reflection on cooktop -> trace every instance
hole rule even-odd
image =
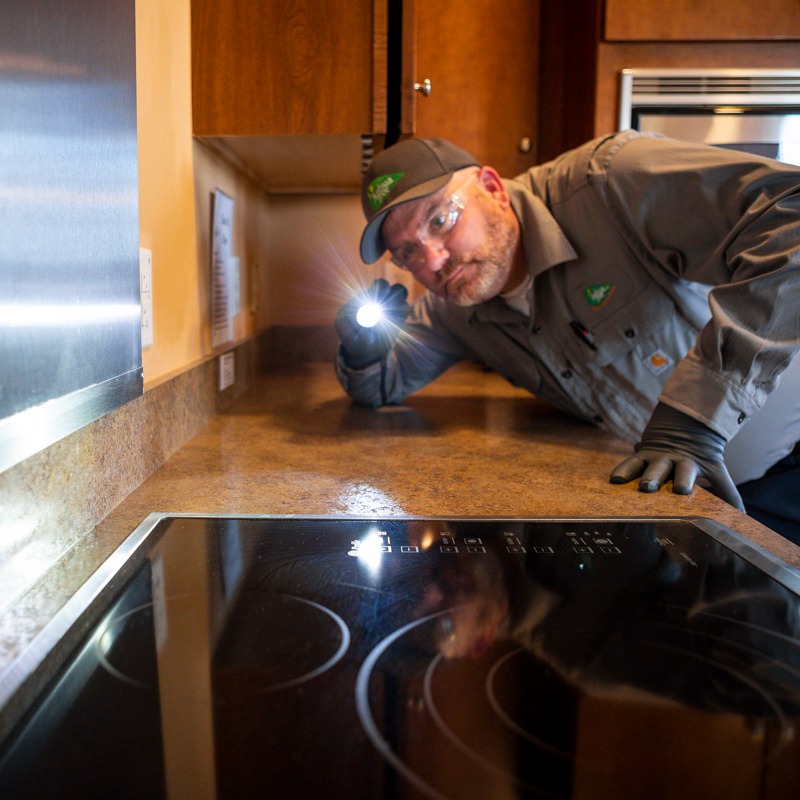
[[[537,520],[153,516],[134,536],[124,586],[115,588],[90,634],[0,750],[0,795],[4,797],[444,798],[797,798],[800,794],[800,581],[797,574],[707,520]],[[131,717],[141,708],[144,721],[125,735],[148,747],[103,746],[103,759],[87,757],[74,747],[53,768],[49,759],[69,742],[107,741],[108,725],[131,724],[114,716],[122,703]],[[107,709],[98,727],[85,709]]]

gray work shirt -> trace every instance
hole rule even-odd
[[[520,224],[525,259],[532,281],[529,317],[515,311],[500,297],[466,309],[427,293],[412,305],[407,327],[388,357],[383,398],[396,404],[461,360],[476,360],[553,405],[602,427],[629,442],[637,442],[657,400],[688,414],[729,439],[759,412],[800,346],[800,168],[753,156],[628,131],[594,140],[505,183]],[[358,402],[374,405],[382,403],[380,366],[352,371],[339,357],[336,371],[345,390]],[[800,436],[800,400],[770,446],[765,468],[790,450]]]

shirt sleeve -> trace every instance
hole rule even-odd
[[[353,369],[346,364],[340,351],[335,362],[336,374],[344,390],[358,403],[370,406],[400,404],[406,397],[429,383],[455,364],[469,357],[469,353],[454,335],[450,334],[442,314],[445,310],[439,307],[442,302],[427,293],[412,305],[408,319],[387,358],[385,366],[377,363],[360,370]]]
[[[607,193],[610,206],[622,224],[633,248],[654,273],[713,286],[709,296],[711,320],[701,331],[695,345],[670,376],[659,399],[707,425],[729,439],[744,422],[763,405],[782,372],[800,350],[800,169],[767,159],[716,148],[652,137],[625,138],[607,151],[596,181]]]

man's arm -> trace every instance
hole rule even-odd
[[[371,406],[398,404],[411,394],[429,383],[456,363],[469,357],[455,338],[448,334],[436,311],[434,298],[427,294],[411,305],[407,319],[399,328],[391,346],[387,351],[384,358],[360,368],[349,365],[342,347],[337,355],[335,366],[338,379],[345,391],[358,403]]]
[[[646,430],[636,456],[620,465],[611,476],[616,481],[642,476],[639,487],[648,492],[659,486],[682,461],[691,460],[699,473],[710,479],[717,493],[736,504],[722,460],[725,444],[760,407],[800,347],[798,313],[800,293],[800,169],[719,149],[655,139],[635,139],[620,150],[608,173],[609,200],[622,221],[634,247],[653,261],[651,266],[681,278],[714,286],[709,296],[712,317],[692,350],[673,372],[660,395],[659,405],[669,408],[674,434],[657,419]],[[690,491],[695,479],[683,466],[674,484],[676,491]],[[692,455],[686,448],[687,441],[709,444]],[[665,471],[664,454],[672,449],[674,455]],[[700,426],[687,438],[681,434]]]

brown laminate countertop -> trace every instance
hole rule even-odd
[[[253,514],[533,517],[707,516],[727,525],[795,567],[800,567],[800,548],[705,491],[697,489],[689,496],[677,496],[668,489],[650,495],[638,492],[634,483],[617,487],[608,483],[609,472],[631,449],[627,445],[540,402],[493,374],[469,364],[456,367],[398,407],[375,410],[356,406],[343,394],[328,363],[311,363],[294,373],[260,375],[248,392],[180,450],[102,522],[97,531],[98,544],[116,545],[150,512]]]
[[[150,513],[483,517],[710,517],[730,527],[794,567],[800,569],[800,548],[700,488],[688,496],[673,495],[669,489],[648,495],[638,492],[635,483],[619,486],[608,484],[608,474],[631,448],[591,426],[568,417],[474,365],[459,365],[398,407],[376,410],[355,406],[338,386],[330,363],[310,363],[295,372],[260,374],[247,392],[164,463],[73,548],[0,621],[0,667],[25,649],[44,625]]]

